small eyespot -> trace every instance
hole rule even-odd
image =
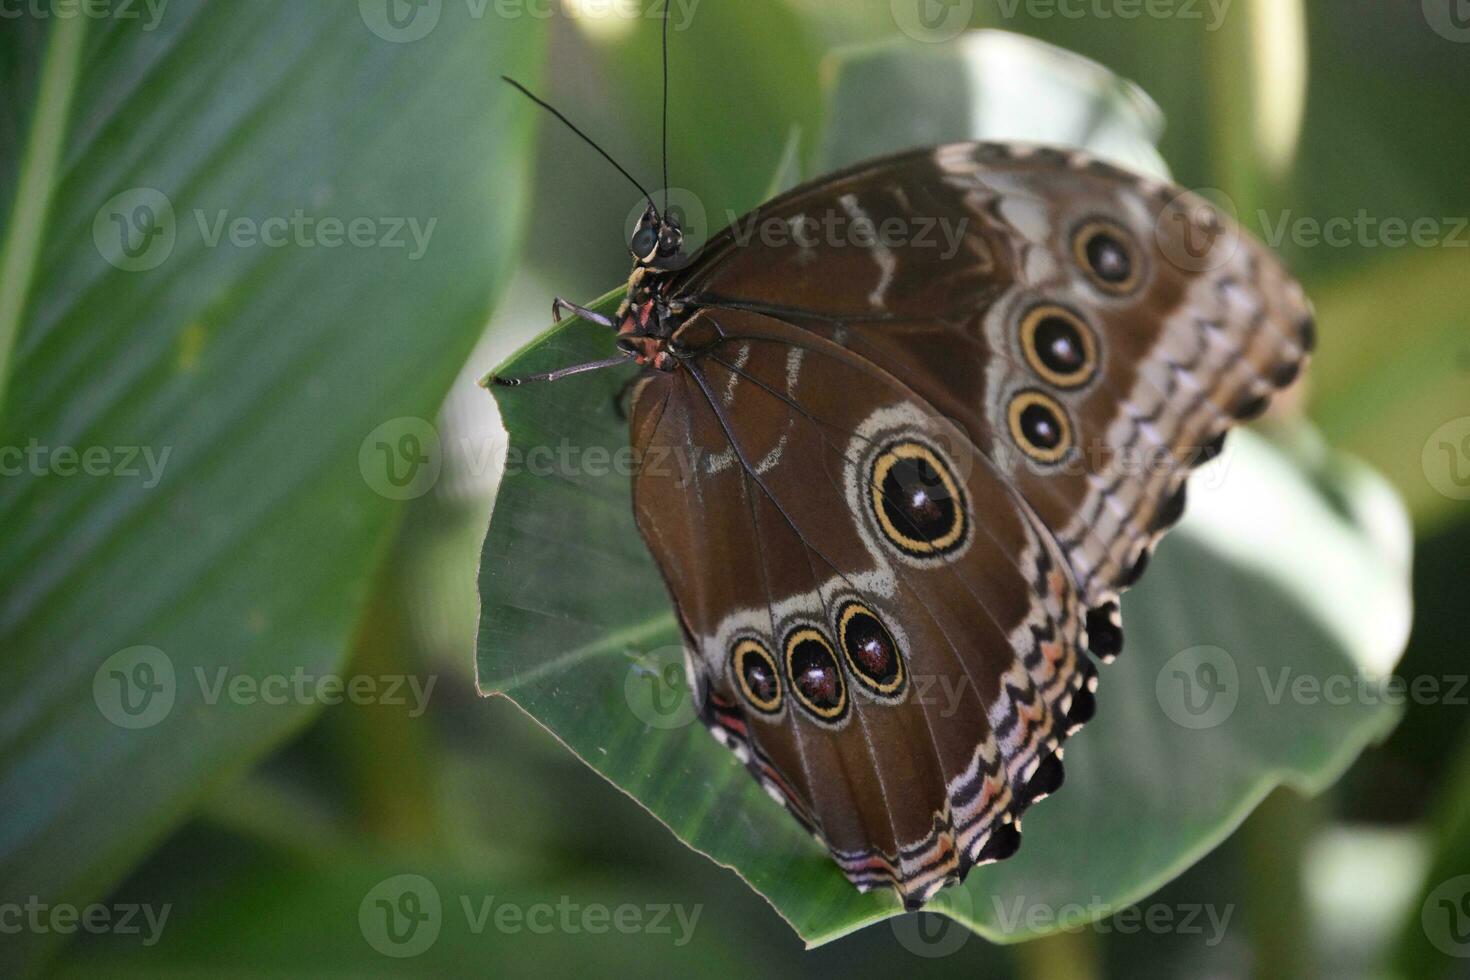
[[[748,703],[762,714],[775,714],[780,711],[782,703],[782,691],[779,667],[773,654],[759,641],[752,639],[742,639],[736,643],[731,652],[731,665],[734,678]]]
[[[1092,330],[1079,314],[1056,304],[1044,304],[1034,308],[1023,319],[1020,332],[1022,350],[1032,369],[1044,380],[1060,388],[1067,389],[1080,387],[1092,379],[1098,366],[1098,346]]]
[[[1130,294],[1138,287],[1143,275],[1143,262],[1132,236],[1120,226],[1112,221],[1098,219],[1085,223],[1074,236],[1074,256],[1095,286],[1107,293],[1118,296]]]
[[[879,695],[891,697],[903,688],[906,678],[903,658],[897,642],[873,610],[855,600],[843,605],[838,614],[838,637],[849,667],[860,683],[866,688]]]
[[[912,557],[931,558],[952,553],[963,545],[968,531],[967,502],[957,479],[936,451],[916,440],[890,444],[875,458],[870,477],[870,503],[879,527],[890,544]]]
[[[1072,447],[1072,431],[1065,412],[1056,400],[1039,391],[1029,390],[1018,393],[1011,401],[1008,412],[1010,433],[1017,444],[1032,460],[1049,464],[1062,460]]]
[[[790,632],[784,644],[787,676],[796,699],[803,707],[821,721],[834,722],[841,720],[848,710],[847,688],[843,672],[831,645],[821,632],[811,627],[802,627]]]

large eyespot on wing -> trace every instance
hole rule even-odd
[[[884,445],[872,456],[866,490],[867,503],[883,541],[908,560],[919,562],[944,560],[963,550],[968,540],[971,523],[970,506],[952,464],[942,458],[941,450],[919,437],[900,437]]]
[[[1094,675],[1080,652],[1081,611],[1058,555],[988,462],[956,457],[964,433],[915,405],[908,391],[835,346],[762,316],[720,313],[716,317],[727,337],[670,377],[660,436],[701,462],[687,487],[641,473],[634,487],[638,522],[668,581],[709,691],[701,711],[712,730],[741,756],[765,788],[817,834],[848,878],[860,888],[892,887],[912,907],[979,864],[1014,853],[1025,808],[1060,785],[1060,744],[1091,712]],[[647,432],[656,402],[643,397],[634,404],[634,432]],[[764,652],[777,660],[782,703],[778,710]],[[908,500],[885,500],[884,484]]]
[[[868,164],[777,199],[757,213],[773,220],[838,212],[950,229],[952,248],[852,247],[774,253],[712,240],[710,255],[685,281],[692,295],[779,317],[882,367],[968,434],[1053,533],[1092,616],[1098,652],[1119,649],[1117,595],[1140,577],[1155,542],[1183,512],[1188,472],[1218,453],[1228,428],[1263,411],[1272,393],[1296,380],[1315,342],[1310,303],[1276,259],[1203,198],[1069,150],[989,144],[954,144]]]

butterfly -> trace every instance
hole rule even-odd
[[[1156,542],[1183,514],[1189,471],[1219,454],[1229,427],[1262,414],[1273,394],[1295,382],[1315,344],[1311,303],[1277,259],[1205,199],[1068,148],[963,141],[856,164],[780,195],[685,256],[678,217],[651,198],[630,239],[633,268],[622,305],[611,318],[557,299],[555,306],[615,331],[617,357],[498,384],[555,379],[630,361],[642,367],[626,397],[630,442],[641,460],[676,451],[692,466],[642,466],[633,477],[634,518],[667,586],[686,645],[686,674],[700,718],[775,800],[818,839],[857,889],[893,889],[911,910],[979,866],[1017,853],[1026,809],[1062,786],[1064,743],[1095,714],[1098,668],[1123,650],[1119,595],[1141,578]],[[946,231],[920,242],[920,228]]]

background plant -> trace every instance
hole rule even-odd
[[[161,483],[26,473],[0,481],[0,900],[172,904],[162,941],[29,930],[0,938],[0,958],[20,970],[313,973],[321,970],[667,968],[695,971],[911,968],[915,953],[885,925],[798,958],[790,930],[731,875],[689,851],[503,700],[480,701],[471,682],[475,563],[497,477],[489,402],[471,380],[544,327],[549,296],[592,297],[625,277],[625,187],[565,134],[547,127],[533,147],[532,115],[494,77],[506,72],[545,89],[639,175],[658,167],[654,22],[488,14],[445,0],[435,29],[416,41],[376,34],[357,3],[239,5],[173,0],[153,30],[140,21],[25,14],[0,28],[0,243],[0,354],[4,445],[173,449]],[[1225,189],[1258,233],[1283,215],[1452,218],[1470,211],[1454,155],[1470,121],[1459,86],[1470,50],[1417,4],[1239,2],[1215,31],[1204,20],[1046,17],[1038,5],[975,3],[971,23],[1033,34],[1094,58],[1153,94],[1169,122],[1160,150],[1181,183]],[[1441,884],[1465,873],[1463,802],[1470,777],[1460,706],[1408,703],[1397,731],[1322,798],[1268,800],[1235,836],[1148,901],[1236,907],[1236,920],[1215,947],[1186,934],[1089,930],[999,951],[974,938],[931,965],[958,973],[1301,973],[1387,965],[1409,976],[1443,974],[1457,964],[1423,927],[1421,911]],[[1399,671],[1408,678],[1464,674],[1456,619],[1470,522],[1432,463],[1441,427],[1467,415],[1464,254],[1454,248],[1304,247],[1282,245],[1317,301],[1324,339],[1304,408],[1328,441],[1386,473],[1415,516],[1415,632]],[[839,45],[903,37],[891,4],[704,3],[673,41],[672,177],[718,215],[759,201],[797,128],[810,164],[824,120],[822,61]],[[365,941],[357,910],[379,883],[409,871],[431,878],[449,910],[464,896],[510,904],[702,905],[692,942],[649,933],[444,930],[419,960],[395,961]],[[299,210],[343,220],[440,219],[420,262],[387,248],[208,245],[194,212],[262,221]],[[253,676],[307,673],[438,678],[422,716],[406,705],[204,700],[194,670]],[[122,730],[100,713],[92,686],[107,658],[142,645],[164,650],[185,693],[153,728]],[[177,242],[157,268],[128,272],[98,242],[97,219],[119,193],[158,190],[175,208]],[[412,416],[435,422],[443,468],[431,487],[371,485],[361,457],[414,431],[379,426]],[[1343,485],[1329,460],[1319,480]]]

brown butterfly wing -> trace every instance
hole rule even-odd
[[[779,198],[711,241],[680,288],[703,302],[766,309],[883,365],[964,428],[1053,532],[1092,615],[1092,649],[1109,656],[1121,645],[1115,598],[1142,574],[1152,546],[1184,509],[1184,481],[1193,466],[1216,453],[1229,425],[1263,411],[1270,393],[1293,382],[1312,347],[1311,309],[1300,287],[1268,252],[1202,199],[1173,187],[1119,170],[1080,153],[973,143],[943,146],[861,166]],[[820,228],[826,237],[811,248],[812,237],[780,230]]]
[[[823,841],[859,887],[892,884],[914,905],[979,861],[1009,856],[1018,845],[1020,812],[1061,782],[1060,741],[1092,714],[1095,674],[1080,645],[1107,658],[1122,646],[1115,596],[1141,574],[1150,547],[1182,511],[1184,478],[1236,419],[1259,412],[1270,392],[1293,381],[1312,343],[1307,300],[1274,259],[1199,199],[1071,152],[959,143],[861,165],[780,197],[713,239],[673,287],[673,298],[699,311],[677,337],[690,356],[672,375],[649,378],[634,398],[634,442],[700,454],[686,487],[646,468],[634,483],[638,522],[671,587],[692,652],[690,668],[706,722]],[[939,471],[954,473],[953,509],[969,522],[962,546],[916,557],[897,545],[940,541],[946,511],[933,505],[949,488]],[[875,679],[891,645],[908,685],[888,694]],[[956,692],[944,711],[934,703],[937,687]],[[848,656],[849,621],[866,624]],[[846,693],[823,718],[821,698]]]
[[[673,594],[690,651],[690,674],[704,719],[768,789],[824,841],[845,873],[860,889],[891,884],[914,906],[979,862],[1009,856],[1019,844],[1019,818],[1026,806],[1061,784],[1060,743],[1092,710],[1093,671],[1080,652],[1081,606],[1045,529],[968,436],[889,372],[812,333],[760,314],[725,310],[699,313],[680,334],[701,351],[672,374],[648,377],[634,395],[631,425],[643,464],[633,484],[636,518]]]

